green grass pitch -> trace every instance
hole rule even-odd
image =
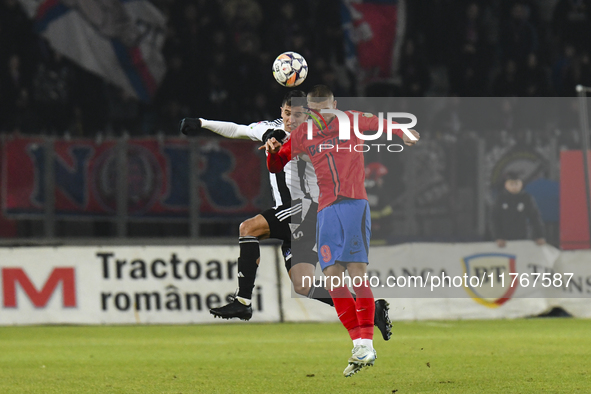
[[[377,338],[375,342],[378,358],[373,368],[366,368],[351,378],[341,376],[352,346],[343,327],[337,324],[247,324],[176,326],[45,326],[0,328],[0,393],[305,393],[591,393],[591,321],[571,319],[523,319],[487,321],[395,322],[390,342]]]

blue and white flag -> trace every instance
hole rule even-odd
[[[69,58],[81,66],[143,101],[151,101],[166,71],[165,62],[161,52],[165,38],[166,20],[162,13],[147,0],[19,0],[29,17],[34,20],[36,30],[49,41],[51,46],[58,52]]]

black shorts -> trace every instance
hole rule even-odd
[[[291,233],[290,224],[292,221],[292,217],[301,213],[301,201],[297,200],[292,202],[292,204],[285,204],[278,207],[263,211],[261,214],[266,220],[269,226],[270,232],[270,238],[279,239],[290,244],[291,240]]]
[[[313,264],[317,264],[317,254],[314,250],[315,242],[317,208],[317,204],[309,200],[303,203],[302,200],[293,200],[290,204],[286,204],[273,209],[269,209],[261,213],[268,223],[270,231],[270,238],[279,239],[283,241],[282,252],[285,262],[285,267],[289,273],[292,266],[303,262]],[[302,219],[302,212],[303,204],[306,205],[306,215]],[[292,255],[292,242],[296,248],[295,259]],[[296,227],[295,231],[292,232],[292,227]]]
[[[318,204],[311,201],[309,207],[303,207],[302,213],[305,213],[300,222],[292,225],[292,236],[291,240],[292,246],[291,250],[292,254],[291,263],[288,265],[286,260],[286,269],[289,271],[292,266],[301,263],[306,263],[313,264],[315,267],[318,262],[318,255],[315,247],[316,245],[316,229]],[[303,202],[304,206],[307,202]]]

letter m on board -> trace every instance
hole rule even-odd
[[[5,308],[17,308],[16,287],[18,283],[36,308],[41,308],[46,306],[61,281],[62,287],[62,301],[63,307],[76,307],[75,268],[66,268],[58,267],[53,269],[43,286],[38,290],[22,268],[2,268],[3,303]]]

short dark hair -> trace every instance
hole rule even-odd
[[[516,172],[514,171],[509,171],[505,173],[503,179],[505,180],[503,181],[514,180],[522,180],[521,176]]]
[[[334,98],[334,94],[333,93],[329,87],[325,85],[315,85],[308,93],[308,98],[313,102],[320,102],[325,101],[325,100],[330,98]]]
[[[306,96],[305,92],[304,92],[300,90],[292,90],[287,93],[284,97],[282,102],[282,106],[286,105],[291,106],[292,104],[292,98],[305,98]]]

